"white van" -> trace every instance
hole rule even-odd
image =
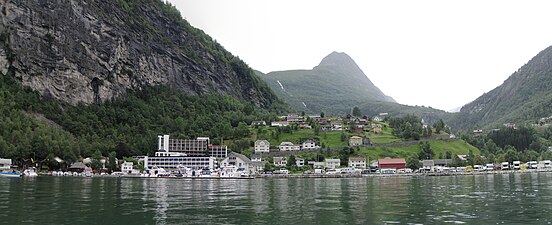
[[[501,170],[509,170],[510,168],[509,163],[507,162],[502,162],[501,165]]]
[[[513,161],[512,166],[512,167],[514,170],[518,170],[521,169],[521,162],[519,161]]]
[[[494,169],[494,164],[486,164],[486,166],[485,166],[487,171],[493,171]]]
[[[538,163],[535,161],[531,161],[527,163],[527,168],[530,169],[537,169],[537,167]]]

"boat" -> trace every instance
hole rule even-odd
[[[35,168],[31,167],[29,169],[28,167],[25,171],[24,169],[23,175],[27,177],[34,177],[38,176],[38,175],[35,170]]]
[[[21,173],[17,171],[4,171],[0,172],[0,177],[21,177]]]

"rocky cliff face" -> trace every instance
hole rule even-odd
[[[83,103],[99,103],[122,95],[129,89],[139,89],[147,85],[165,85],[196,94],[211,93],[221,93],[249,101],[260,107],[269,106],[276,98],[267,86],[255,76],[246,64],[226,51],[203,32],[190,26],[187,22],[182,20],[176,9],[157,0],[111,0],[107,1],[91,0],[56,0],[48,1],[26,0],[0,0],[0,72],[16,77],[22,84],[40,92],[43,96],[56,98],[72,104]]]

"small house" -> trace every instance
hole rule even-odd
[[[363,145],[363,138],[358,136],[352,136],[349,140],[349,146],[359,146]]]
[[[291,142],[282,142],[279,147],[280,151],[299,151],[301,146],[300,145],[296,145]]]
[[[334,169],[339,167],[340,165],[340,159],[336,159],[328,158],[329,159],[325,159],[325,167],[328,168]]]
[[[279,167],[283,167],[287,165],[287,159],[284,157],[273,157],[273,163],[274,165]]]
[[[264,121],[252,121],[251,124],[251,126],[266,126],[266,122]]]
[[[318,149],[319,147],[320,146],[316,146],[316,142],[313,140],[308,140],[304,142],[303,141],[301,149],[308,150],[314,149]]]
[[[366,167],[366,158],[358,157],[351,157],[349,158],[348,167],[353,168],[360,168],[365,169]]]
[[[255,143],[254,147],[255,153],[268,153],[270,148],[270,143],[266,140],[256,140]]]
[[[296,165],[299,167],[303,167],[305,164],[305,160],[302,158],[298,158],[294,159],[296,160]]]

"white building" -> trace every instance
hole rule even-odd
[[[157,168],[162,168],[168,171],[179,171],[183,167],[194,169],[207,169],[214,170],[216,167],[216,158],[203,156],[204,157],[193,157],[173,155],[164,153],[157,155],[157,152],[155,156],[151,157],[147,156],[144,157],[144,166],[145,170]]]
[[[12,165],[12,161],[13,160],[9,159],[0,158],[0,171],[9,170],[10,170]]]
[[[296,165],[299,167],[303,167],[305,164],[305,160],[302,158],[296,158]]]
[[[252,160],[250,161],[257,162],[261,162],[262,160],[262,156],[259,154],[252,154],[250,158]]]
[[[325,167],[328,168],[334,169],[339,167],[340,165],[340,159],[333,159],[329,158],[331,159],[325,159]]]
[[[287,159],[284,157],[273,157],[273,163],[274,165],[279,167],[283,167],[287,165]]]
[[[255,153],[267,153],[269,152],[270,144],[267,140],[257,140],[256,142],[255,140],[255,145],[254,147]]]
[[[133,168],[133,162],[126,162],[125,160],[125,162],[121,164],[121,171],[125,174],[138,174],[139,172],[139,171]]]
[[[349,140],[349,146],[359,146],[363,144],[363,138],[358,136],[352,136]]]
[[[366,167],[366,158],[358,157],[351,157],[350,159],[349,157],[348,167],[353,168],[360,168],[365,169]]]
[[[290,142],[282,142],[279,146],[280,151],[299,151],[300,149],[300,145],[296,145]]]
[[[318,145],[317,147],[315,141],[311,140],[308,140],[304,142],[303,141],[301,149],[309,150],[312,149],[318,149],[319,147]]]
[[[226,158],[221,161],[221,168],[231,167],[235,167],[238,171],[243,171],[250,175],[258,173],[257,172],[257,167],[258,165],[254,162],[252,161],[244,155],[235,152],[231,152]]]
[[[182,153],[188,156],[205,156],[208,151],[209,155],[215,157],[219,159],[225,158],[227,154],[227,147],[224,145],[211,145],[209,137],[199,137],[194,140],[192,139],[188,140],[184,139],[171,139],[169,135],[159,135],[158,138],[158,152],[169,152]]]

